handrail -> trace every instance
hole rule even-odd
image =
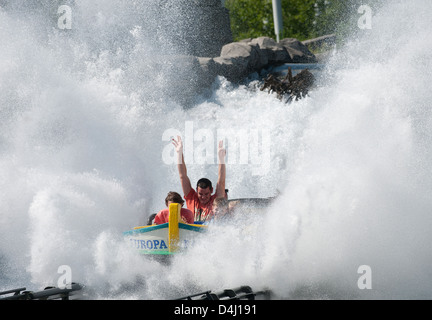
[[[262,296],[266,299],[269,299],[271,295],[270,291],[266,290],[254,292],[250,286],[243,286],[233,289],[226,289],[221,292],[217,293],[212,293],[211,290],[206,291],[199,293],[186,296],[176,299],[177,300],[245,300],[243,299],[250,300],[255,300],[257,296]]]
[[[26,291],[26,287],[4,291],[0,293],[0,295],[8,294],[10,293],[14,293],[12,296],[0,297],[0,300],[45,300],[54,299],[69,300],[69,299],[73,292],[83,289],[82,285],[77,283],[73,283],[68,287],[64,288],[48,287],[41,291],[34,292],[32,291]]]

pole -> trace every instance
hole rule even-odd
[[[279,42],[280,40],[280,35],[283,29],[283,25],[282,10],[281,0],[272,0],[273,12],[274,26],[276,38],[276,41]]]
[[[171,203],[169,206],[169,215],[168,238],[168,243],[169,252],[172,253],[178,251],[179,247],[179,223],[181,211],[181,205],[177,203]]]

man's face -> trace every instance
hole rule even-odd
[[[201,204],[207,204],[209,201],[211,197],[212,189],[209,187],[205,188],[205,189],[198,187],[197,190],[198,198]]]

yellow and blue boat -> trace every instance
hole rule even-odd
[[[191,246],[195,238],[207,230],[207,226],[198,224],[188,224],[181,222],[180,215],[181,205],[173,202],[169,207],[169,221],[170,222],[158,225],[142,226],[135,227],[129,231],[123,232],[123,236],[130,242],[131,246],[137,250],[140,254],[151,255],[169,255],[177,253]]]

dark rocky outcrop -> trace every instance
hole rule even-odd
[[[201,58],[200,63],[204,69],[214,73],[215,76],[219,75],[227,78],[228,80],[236,82],[245,78],[248,74],[261,71],[262,69],[272,65],[278,65],[286,63],[313,63],[318,62],[316,58],[303,43],[296,39],[291,38],[283,39],[278,43],[274,40],[268,37],[260,37],[256,38],[247,39],[237,42],[229,43],[223,46],[219,57],[209,59]]]
[[[307,95],[314,83],[315,79],[313,75],[309,70],[305,69],[293,77],[290,67],[287,74],[285,78],[281,79],[272,74],[268,75],[264,82],[263,86],[261,87],[261,91],[267,90],[270,93],[276,93],[278,98],[281,100],[285,98],[287,102],[300,99]]]
[[[172,85],[170,90],[181,93],[181,98],[176,99],[183,104],[194,96],[194,92],[199,93],[211,86],[217,76],[222,76],[232,82],[240,82],[252,73],[257,72],[274,65],[281,65],[287,63],[313,63],[318,62],[316,58],[303,43],[295,39],[289,38],[281,40],[278,44],[275,40],[268,37],[260,37],[248,39],[237,42],[232,42],[222,46],[219,56],[215,57],[179,56],[172,56],[170,60],[173,70],[177,70],[169,81]],[[294,77],[294,83],[287,87],[286,81],[280,84],[280,89],[274,91],[282,90],[280,93],[292,95],[297,99],[303,94],[306,94],[305,87],[300,90],[297,84],[298,78]],[[274,80],[268,79],[269,83]],[[307,81],[306,77],[303,82]]]

